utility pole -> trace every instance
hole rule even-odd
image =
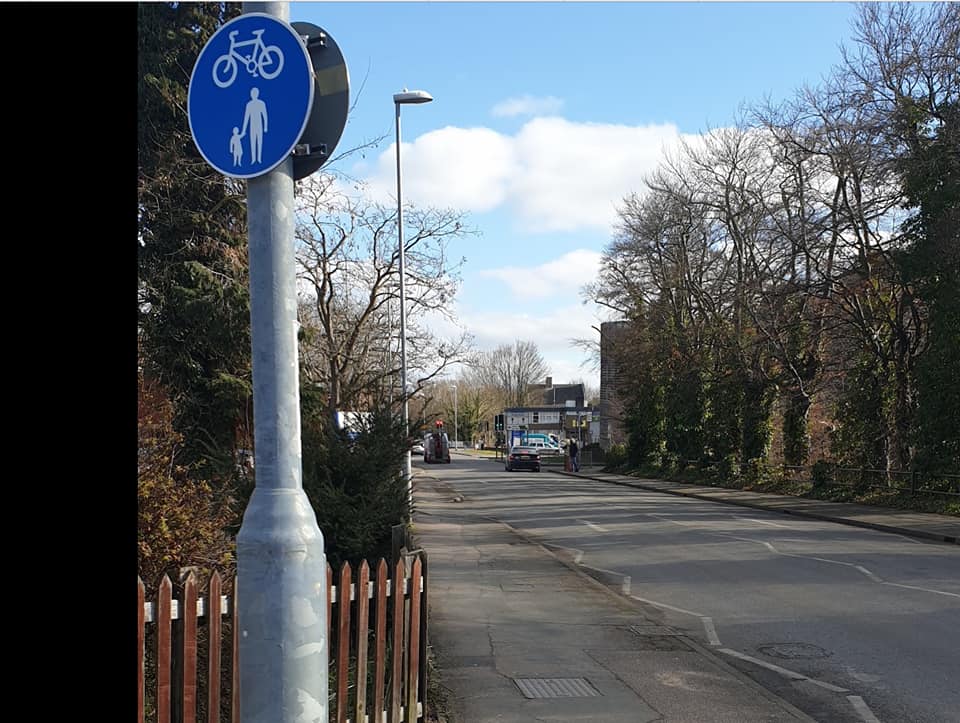
[[[457,442],[458,438],[458,413],[457,390],[457,386],[455,383],[452,387],[454,394],[454,447],[457,448],[458,446]]]
[[[244,723],[291,723],[328,719],[327,579],[323,537],[302,484],[302,469],[294,246],[294,174],[292,157],[288,157],[268,173],[248,179],[247,196],[254,411],[256,484],[237,537],[240,691],[240,720]],[[262,13],[289,22],[289,2],[243,2],[243,14]],[[272,132],[276,118],[271,116],[269,128]],[[264,91],[264,101],[276,101]]]

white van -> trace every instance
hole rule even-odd
[[[532,438],[528,437],[526,441],[522,442],[522,446],[536,448],[542,452],[553,453],[560,453],[561,449],[559,445],[551,444],[541,438],[536,437]]]

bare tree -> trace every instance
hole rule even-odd
[[[549,371],[534,341],[517,341],[512,345],[504,344],[491,351],[482,353],[474,360],[472,365],[485,383],[497,390],[504,406],[523,406],[533,401],[535,397],[530,388],[531,384],[540,383],[545,378]]]
[[[311,183],[300,186],[298,197],[297,256],[300,293],[301,354],[305,383],[324,388],[331,410],[347,407],[363,408],[375,400],[398,401],[402,394],[399,383],[400,357],[399,250],[397,243],[396,210],[340,191],[334,175],[318,174]],[[405,208],[405,250],[408,394],[414,393],[428,380],[435,377],[469,353],[469,337],[465,332],[452,339],[439,338],[423,320],[429,313],[453,320],[450,304],[456,292],[463,259],[452,260],[448,254],[448,243],[472,233],[464,225],[462,213],[452,210]]]
[[[844,64],[819,87],[801,89],[793,100],[779,106],[760,106],[734,127],[712,131],[664,162],[646,179],[642,190],[625,198],[597,280],[583,288],[584,296],[634,323],[625,359],[638,399],[638,436],[663,434],[663,426],[640,427],[658,415],[668,424],[678,417],[671,400],[697,379],[683,375],[700,361],[704,393],[718,393],[703,421],[729,413],[730,426],[742,424],[742,452],[761,457],[767,408],[774,392],[786,397],[785,430],[792,424],[796,446],[786,451],[790,462],[802,463],[807,455],[805,433],[810,404],[826,382],[865,364],[875,381],[882,428],[869,432],[881,438],[887,469],[906,469],[912,456],[907,439],[915,406],[914,367],[927,348],[927,320],[917,289],[904,271],[903,254],[909,242],[904,226],[908,198],[901,181],[903,155],[926,144],[960,103],[960,6],[946,2],[925,6],[871,3],[859,7],[854,50],[844,50]],[[650,451],[671,445],[669,427],[664,438],[647,437]],[[700,401],[688,395],[691,413]]]

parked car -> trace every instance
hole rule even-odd
[[[541,468],[541,460],[538,448],[530,446],[514,446],[510,451],[505,462],[505,471],[524,470],[531,470],[535,472],[540,472]]]
[[[410,450],[413,455],[422,455],[425,451],[425,446],[421,443],[415,443]]]

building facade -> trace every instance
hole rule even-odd
[[[599,443],[602,449],[608,450],[612,444],[621,444],[625,442],[625,434],[623,424],[624,408],[618,390],[623,377],[617,351],[626,342],[629,322],[625,321],[601,322],[600,334],[601,338],[600,343],[601,358],[600,365],[600,404]]]

